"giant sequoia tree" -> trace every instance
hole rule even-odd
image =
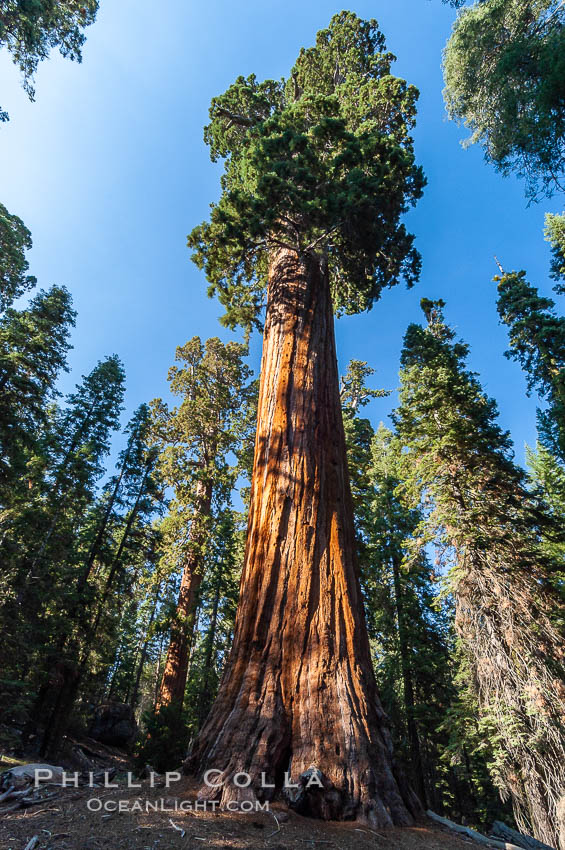
[[[286,82],[241,77],[213,102],[205,134],[213,159],[224,158],[223,192],[208,221],[195,229],[188,240],[225,308],[227,324],[257,324],[265,292],[267,299],[258,417],[247,542],[233,647],[217,699],[195,745],[186,768],[200,772],[214,767],[216,788],[202,790],[225,801],[276,793],[261,786],[261,778],[280,789],[286,775],[302,788],[287,791],[301,811],[327,818],[365,817],[375,824],[408,823],[415,800],[395,779],[388,727],[378,699],[371,664],[355,557],[355,540],[340,403],[332,311],[354,313],[371,307],[385,287],[417,278],[420,258],[399,218],[422,193],[423,172],[414,165],[411,134],[417,91],[389,73],[393,61],[375,21],[364,22],[351,13],[341,13],[317,36],[316,47],[302,50]],[[253,777],[249,788],[238,788],[231,780],[241,770]]]

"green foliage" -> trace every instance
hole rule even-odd
[[[157,452],[148,442],[150,426],[149,406],[141,404],[124,431],[124,448],[118,454],[117,471],[100,486],[114,434],[119,425],[126,376],[116,355],[102,360],[63,402],[58,402],[57,379],[66,366],[69,333],[75,318],[69,293],[59,286],[40,292],[20,311],[9,305],[32,285],[24,252],[31,244],[30,234],[20,221],[0,209],[0,233],[2,240],[2,314],[0,318],[0,586],[0,650],[2,722],[43,734],[43,747],[56,745],[69,722],[87,725],[89,709],[110,690],[134,704],[147,701],[148,671],[155,659],[155,646],[145,636],[156,617],[160,587],[164,585],[160,528],[153,522],[163,507],[162,487],[155,471]],[[153,602],[149,613],[144,597],[148,592]]]
[[[469,143],[480,142],[487,158],[505,175],[514,171],[526,179],[528,195],[550,194],[557,188],[562,190],[565,173],[565,12],[560,0],[485,0],[460,11],[444,53],[445,101],[450,117],[462,121],[471,131]]]
[[[123,369],[116,357],[100,362],[68,398],[64,411],[52,406],[37,426],[31,422],[36,454],[29,472],[29,486],[22,490],[20,499],[10,506],[2,539],[2,551],[5,568],[3,578],[7,590],[0,606],[0,626],[5,643],[3,657],[4,669],[11,672],[14,678],[25,676],[27,693],[35,693],[53,672],[54,665],[61,665],[69,674],[79,663],[79,653],[75,639],[77,627],[83,622],[84,610],[92,601],[92,587],[80,588],[80,576],[84,568],[90,533],[97,533],[93,521],[97,481],[104,472],[103,461],[109,449],[109,438],[118,421],[123,393]],[[43,717],[48,717],[49,704],[45,703]],[[18,652],[11,651],[17,643]]]
[[[554,288],[558,294],[565,294],[565,285],[558,281],[565,280],[565,213],[558,215],[548,213],[545,217],[545,234],[547,241],[551,243],[552,254],[551,275],[558,283]]]
[[[4,509],[9,508],[21,487],[27,485],[25,477],[29,465],[34,463],[34,455],[39,449],[38,442],[41,429],[46,425],[49,405],[55,394],[55,382],[60,372],[66,369],[66,356],[70,347],[68,339],[75,318],[70,295],[65,288],[54,287],[47,292],[42,291],[32,299],[27,308],[20,310],[8,308],[0,318],[0,503]]]
[[[158,711],[148,710],[142,717],[145,734],[137,749],[137,760],[140,773],[146,765],[149,765],[160,774],[179,767],[185,757],[189,738],[189,729],[185,711],[179,713],[178,707],[172,705],[161,707]]]
[[[453,657],[452,608],[449,600],[441,597],[440,564],[431,565],[426,547],[423,505],[410,505],[400,492],[404,477],[401,442],[382,423],[375,433],[369,421],[356,414],[357,409],[382,392],[366,389],[365,380],[373,371],[364,362],[352,361],[342,382],[342,399],[363,595],[379,693],[384,708],[391,721],[396,756],[404,764],[412,785],[431,808],[452,817],[483,825],[491,814],[501,815],[494,790],[488,778],[484,754],[475,751],[475,744],[453,723],[446,725],[446,717],[456,715],[459,700],[455,679],[455,665]]]
[[[417,90],[389,73],[394,56],[384,52],[384,39],[374,21],[364,22],[352,13],[343,12],[333,18],[328,29],[319,32],[315,47],[302,50],[288,80],[257,82],[255,77],[240,78],[222,95],[213,99],[205,135],[213,160],[223,157],[222,197],[212,208],[211,218],[193,230],[188,239],[196,264],[206,271],[211,296],[217,293],[226,309],[225,324],[257,325],[267,282],[269,259],[277,250],[288,249],[303,254],[322,252],[328,261],[335,310],[353,313],[370,308],[384,287],[394,285],[403,276],[410,285],[418,276],[420,260],[400,217],[420,196],[425,182],[420,168],[415,166],[410,132],[414,124]]]
[[[366,378],[374,374],[375,370],[368,366],[365,361],[351,360],[346,375],[341,378],[340,398],[344,414],[354,416],[358,408],[364,406],[369,403],[371,399],[383,397],[390,395],[390,391],[369,389],[365,385]]]
[[[198,517],[203,501],[211,503],[214,498],[221,500],[232,489],[240,469],[237,462],[238,453],[254,429],[256,386],[251,380],[251,371],[244,361],[247,351],[246,345],[234,342],[224,344],[217,338],[208,339],[203,345],[199,337],[195,337],[177,350],[175,357],[178,364],[169,369],[170,392],[180,399],[180,404],[171,410],[160,398],[152,401],[152,438],[159,451],[159,470],[164,482],[174,493],[164,527],[167,552],[165,556],[173,570],[184,562],[187,551],[195,545],[190,529],[194,518],[205,526],[207,519],[203,516]]]
[[[4,0],[0,13],[0,47],[5,47],[22,73],[23,87],[32,101],[35,96],[33,78],[40,61],[48,57],[50,50],[57,47],[64,57],[80,62],[82,58],[82,49],[85,39],[83,29],[94,21],[98,10],[98,0]],[[8,114],[0,112],[0,120],[8,120]]]
[[[502,322],[508,326],[510,347],[505,356],[518,361],[526,374],[529,391],[535,389],[540,397],[547,400],[548,408],[538,411],[538,424],[541,442],[565,462],[565,318],[557,316],[553,300],[540,296],[537,289],[527,283],[525,271],[504,274],[498,281],[498,295],[497,308]]]
[[[215,511],[210,542],[206,555],[205,576],[200,590],[197,634],[194,641],[186,693],[187,722],[192,737],[201,729],[215,698],[223,670],[231,647],[239,592],[240,577],[243,560],[247,515],[236,513],[230,505]]]
[[[518,823],[547,843],[556,842],[555,826],[559,817],[556,805],[564,786],[565,741],[562,728],[561,694],[565,692],[562,659],[563,602],[555,587],[554,577],[562,568],[543,545],[544,535],[559,533],[555,523],[535,494],[526,491],[524,474],[513,463],[510,438],[498,425],[496,403],[485,395],[475,374],[466,369],[467,346],[457,341],[438,310],[426,329],[413,324],[407,330],[401,360],[401,404],[394,417],[404,450],[405,479],[403,492],[427,505],[425,524],[428,536],[451,550],[454,564],[448,577],[456,608],[455,624],[464,658],[467,680],[472,687],[480,710],[481,732],[489,729],[490,767],[494,781],[505,795],[511,796]]]
[[[197,474],[204,478],[209,477],[219,471],[219,465],[225,464],[225,457],[236,448],[249,424],[245,409],[247,400],[252,399],[252,390],[249,380],[252,373],[243,360],[247,353],[246,345],[234,342],[224,344],[217,338],[210,338],[203,344],[198,336],[177,349],[175,356],[177,364],[169,370],[170,391],[181,400],[180,405],[171,411],[160,398],[152,402],[153,431],[155,440],[162,448],[160,464],[164,478],[168,485],[176,488],[179,498],[190,500],[193,489],[193,475]]]
[[[462,640],[455,638],[450,655],[452,680],[454,689],[450,702],[444,706],[436,733],[445,744],[441,757],[444,769],[448,766],[450,774],[457,779],[450,786],[452,800],[451,805],[458,813],[458,820],[462,817],[485,833],[496,819],[502,820],[512,826],[516,826],[509,800],[506,795],[502,796],[495,786],[492,777],[494,761],[493,742],[497,742],[497,732],[488,716],[481,713],[471,668]]]
[[[32,245],[31,234],[20,218],[9,213],[5,206],[0,203],[0,312],[4,311],[17,298],[35,286],[37,279],[27,274],[29,264],[25,256],[25,251],[31,249]]]
[[[527,447],[527,458],[529,479],[531,488],[543,500],[546,512],[553,518],[556,528],[565,528],[565,467],[563,463],[542,445],[538,443],[535,452]],[[552,583],[565,594],[565,540],[562,535],[555,535],[549,528],[549,532],[542,535],[542,544],[547,553],[557,564],[561,564],[561,570],[556,570],[552,575]]]

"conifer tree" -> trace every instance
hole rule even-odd
[[[98,363],[88,376],[83,376],[82,383],[68,396],[66,407],[56,413],[48,448],[52,473],[45,499],[46,514],[49,518],[45,533],[40,536],[31,565],[32,571],[44,559],[48,545],[60,519],[80,516],[91,501],[96,483],[104,472],[103,460],[109,451],[111,434],[119,425],[119,416],[123,399],[125,373],[118,357],[114,355]],[[68,505],[73,509],[69,513],[64,510]]]
[[[150,475],[156,460],[155,453],[149,450],[148,445],[150,422],[150,413],[148,404],[142,404],[136,410],[128,423],[124,432],[127,437],[126,447],[119,454],[116,474],[111,477],[105,486],[103,492],[94,509],[91,521],[85,524],[83,532],[86,555],[84,563],[84,570],[79,574],[78,589],[79,593],[88,580],[96,561],[101,556],[102,550],[113,543],[111,532],[116,523],[120,524],[124,512],[137,502],[139,511],[139,500],[149,494],[157,495],[157,489]]]
[[[134,414],[126,429],[128,440],[118,459],[118,474],[110,479],[99,503],[95,503],[82,528],[77,530],[75,548],[66,565],[66,593],[60,594],[60,610],[56,616],[53,643],[48,652],[49,663],[62,671],[56,688],[43,689],[38,702],[43,716],[44,727],[42,747],[45,754],[56,752],[93,657],[104,657],[104,645],[112,640],[116,630],[121,598],[135,586],[141,574],[152,561],[160,534],[151,523],[161,501],[160,483],[155,472],[157,457],[155,450],[148,445],[149,427],[149,408],[143,404]]]
[[[526,179],[528,195],[532,197],[565,190],[565,12],[561,0],[478,0],[459,14],[444,53],[445,101],[450,117],[461,120],[471,131],[470,143],[479,142],[483,147],[486,159],[504,174],[515,172]]]
[[[419,258],[400,217],[422,195],[423,175],[415,165],[410,134],[415,115],[416,90],[390,73],[393,59],[376,24],[344,11],[318,34],[315,47],[302,50],[287,80],[258,82],[254,75],[240,78],[212,103],[205,135],[213,160],[223,159],[222,194],[209,219],[190,234],[189,243],[226,310],[226,324],[258,325],[265,294],[267,301],[258,418],[247,543],[233,647],[216,702],[194,746],[187,768],[201,774],[206,768],[218,768],[224,786],[202,791],[227,800],[272,795],[272,789],[261,787],[261,774],[280,790],[285,772],[302,786],[290,795],[293,806],[323,818],[365,817],[375,824],[408,823],[416,802],[407,790],[401,791],[392,766],[389,732],[377,698],[361,604],[333,331],[333,311],[354,313],[371,307],[384,289],[404,278],[411,284],[419,273]],[[252,786],[238,790],[231,779],[240,770],[252,776]]]
[[[118,358],[114,356],[99,363],[68,398],[65,409],[52,408],[41,436],[43,479],[24,514],[27,524],[20,520],[10,532],[7,542],[16,550],[12,563],[12,593],[9,608],[3,612],[3,627],[19,634],[21,652],[10,661],[34,690],[54,664],[60,664],[69,675],[74,671],[76,658],[72,657],[70,665],[50,656],[66,629],[66,613],[76,604],[76,573],[83,554],[80,548],[80,530],[95,498],[97,481],[104,472],[103,461],[110,448],[110,437],[119,420],[123,390],[124,372]]]
[[[66,369],[66,356],[70,347],[68,339],[75,318],[70,295],[65,288],[54,287],[36,295],[25,310],[8,308],[0,319],[0,504],[4,510],[10,507],[22,487],[26,488],[33,473],[31,467],[34,453],[38,451],[38,441],[46,423],[49,404],[56,395],[55,384],[60,372]]]
[[[527,447],[526,454],[527,458],[528,474],[531,489],[543,500],[545,509],[554,522],[557,528],[565,528],[565,467],[563,463],[542,445],[538,443],[535,450]],[[552,581],[563,593],[565,589],[565,540],[563,535],[556,534],[551,527],[548,533],[544,534],[542,538],[544,547],[555,561],[561,564],[561,570],[553,573]]]
[[[426,537],[422,527],[423,509],[406,504],[399,493],[403,476],[401,444],[382,423],[375,432],[369,420],[362,417],[361,410],[372,398],[388,395],[384,390],[368,390],[365,381],[374,371],[361,361],[352,361],[342,382],[341,392],[362,587],[375,672],[383,706],[390,718],[397,755],[403,762],[413,786],[434,811],[475,819],[500,814],[484,763],[471,752],[472,742],[460,740],[463,759],[451,749],[454,738],[451,728],[440,728],[457,697],[451,657],[451,617],[446,605],[439,600],[440,586],[437,572],[428,561],[425,550]]]
[[[38,542],[38,531],[44,519],[45,476],[50,467],[49,453],[46,446],[46,435],[50,430],[56,381],[61,371],[66,369],[66,357],[69,346],[68,338],[74,319],[70,296],[65,289],[54,287],[36,295],[25,310],[8,308],[0,318],[0,556],[2,563],[0,582],[0,664],[6,680],[17,683],[21,693],[24,689],[20,674],[29,669],[31,654],[39,639],[38,623],[23,603],[29,593],[39,600],[34,590],[38,580],[35,576],[26,589],[25,575],[30,574],[30,557]]]
[[[24,252],[32,248],[31,233],[20,218],[10,213],[4,205],[0,203],[0,312],[4,311],[17,298],[34,287],[37,280],[32,276],[27,274],[29,265]]]
[[[538,410],[538,425],[541,442],[565,463],[565,318],[558,316],[552,299],[541,296],[536,288],[527,283],[525,271],[504,274],[498,281],[498,293],[497,308],[502,322],[508,326],[510,347],[505,356],[518,361],[526,374],[529,391],[535,389],[540,397],[547,401],[547,409]]]
[[[557,282],[553,290],[559,294],[565,294],[565,284],[561,281],[565,281],[565,212],[559,215],[546,214],[545,219],[545,235],[548,242],[550,243],[552,252],[551,275]]]
[[[35,93],[33,78],[40,61],[47,58],[52,48],[57,47],[64,57],[80,62],[82,58],[82,49],[85,39],[83,29],[94,21],[98,8],[98,0],[16,0],[3,3],[0,18],[0,47],[5,47],[22,73],[23,86],[30,99],[34,101]],[[0,121],[8,121],[8,114],[0,110]]]
[[[539,542],[544,529],[552,523],[526,488],[523,475],[512,460],[509,435],[499,428],[495,402],[486,397],[476,376],[466,368],[467,345],[454,341],[454,334],[445,324],[437,301],[426,329],[412,324],[406,333],[401,361],[401,404],[395,416],[399,436],[406,449],[407,491],[420,498],[422,490],[431,502],[427,518],[428,528],[453,550],[455,563],[449,578],[456,607],[455,623],[469,680],[475,691],[485,731],[489,730],[494,752],[492,770],[499,788],[511,795],[519,824],[530,824],[535,837],[557,848],[563,831],[563,802],[565,791],[565,739],[562,721],[562,703],[565,692],[562,640],[563,603],[552,588],[551,575],[559,567]]]
[[[202,727],[216,695],[221,674],[223,670],[232,638],[239,588],[246,516],[235,512],[228,504],[220,510],[214,518],[214,527],[208,559],[209,563],[201,598],[201,638],[198,655],[192,665],[193,672],[189,684],[189,693],[194,694],[194,722],[197,730]]]
[[[209,520],[207,544],[203,553],[203,572],[191,636],[185,699],[182,714],[175,705],[162,706],[158,713],[147,712],[143,718],[148,733],[138,754],[141,764],[150,763],[160,772],[175,768],[186,753],[187,745],[201,727],[206,718],[217,691],[218,685],[232,641],[234,620],[238,597],[246,517],[236,512],[220,498],[220,503],[215,499]]]
[[[179,406],[171,411],[160,399],[153,403],[153,430],[155,442],[161,451],[159,465],[164,482],[175,491],[165,526],[166,556],[173,569],[181,568],[182,574],[176,611],[171,626],[171,637],[156,709],[170,706],[181,712],[187,678],[189,653],[199,589],[204,575],[205,552],[209,540],[213,501],[234,486],[234,472],[229,457],[230,453],[236,452],[249,427],[253,392],[249,380],[251,374],[243,359],[247,352],[246,346],[232,342],[224,344],[217,338],[208,339],[204,344],[196,337],[177,349],[176,360],[179,365],[171,368],[169,375],[171,390],[180,400]]]

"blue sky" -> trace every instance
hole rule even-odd
[[[1,105],[10,112],[11,122],[0,127],[0,198],[10,211],[21,216],[33,233],[31,269],[43,287],[59,282],[71,289],[78,317],[70,360],[72,371],[60,383],[65,392],[102,357],[115,352],[122,358],[127,372],[126,417],[140,402],[167,395],[166,375],[176,347],[195,335],[234,338],[218,324],[221,306],[207,297],[204,277],[190,261],[185,235],[208,214],[208,204],[218,196],[219,167],[210,163],[201,135],[211,97],[221,92],[240,74],[279,78],[287,73],[300,47],[312,44],[316,34],[343,5],[319,0],[249,0],[238,4],[221,0],[194,4],[176,0],[102,0],[97,22],[88,29],[82,66],[55,55],[38,69],[36,102],[31,104],[19,86],[19,73],[4,53],[0,53]],[[421,93],[415,152],[429,179],[424,197],[407,219],[424,260],[421,282],[409,292],[402,285],[386,292],[370,313],[338,320],[336,330],[341,371],[351,358],[365,360],[376,369],[375,386],[395,389],[403,334],[409,321],[421,321],[420,297],[445,298],[447,319],[471,345],[471,364],[500,405],[502,424],[513,432],[518,460],[523,461],[523,443],[535,441],[535,400],[525,398],[525,382],[518,366],[505,360],[506,336],[495,311],[495,253],[506,269],[526,267],[530,278],[545,293],[552,293],[548,277],[549,249],[542,236],[544,211],[562,211],[558,199],[527,207],[522,183],[496,175],[476,147],[464,150],[459,143],[466,133],[446,119],[442,96],[441,53],[456,13],[438,0],[364,0],[349,7],[362,17],[376,17],[398,59],[393,72],[419,87]],[[372,403],[368,411],[376,425],[395,405],[395,395]],[[252,345],[253,368],[259,369],[260,339],[256,336]]]

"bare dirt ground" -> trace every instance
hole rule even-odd
[[[270,812],[255,812],[248,814],[224,812],[179,811],[181,801],[195,800],[194,790],[185,779],[173,789],[149,788],[149,781],[143,782],[141,789],[127,789],[123,780],[116,780],[121,786],[117,789],[68,788],[57,792],[42,805],[5,814],[0,821],[0,850],[24,850],[36,836],[33,850],[154,850],[241,850],[335,850],[467,850],[475,843],[445,832],[433,825],[421,825],[407,829],[375,830],[356,823],[326,823],[302,817],[275,804]],[[104,806],[120,799],[131,805],[139,799],[144,809],[146,800],[163,800],[163,806],[173,811],[131,811],[123,812],[89,811],[86,803],[95,797]]]
[[[271,811],[246,813],[194,810],[197,786],[186,777],[166,788],[164,778],[156,779],[152,788],[149,780],[132,780],[141,784],[142,788],[128,788],[127,772],[133,769],[131,759],[123,752],[86,738],[79,741],[67,740],[66,756],[56,762],[68,771],[115,769],[116,775],[110,780],[117,788],[79,786],[66,788],[49,784],[37,792],[41,800],[26,808],[16,808],[13,798],[0,803],[0,850],[120,850],[280,850],[442,850],[471,850],[479,844],[458,836],[429,821],[408,829],[375,830],[357,823],[329,823],[305,818],[276,803],[271,806]],[[34,761],[30,758],[19,760],[0,757],[0,773],[18,763]],[[159,806],[158,811],[147,809],[147,802]],[[126,811],[116,811],[120,800]]]

